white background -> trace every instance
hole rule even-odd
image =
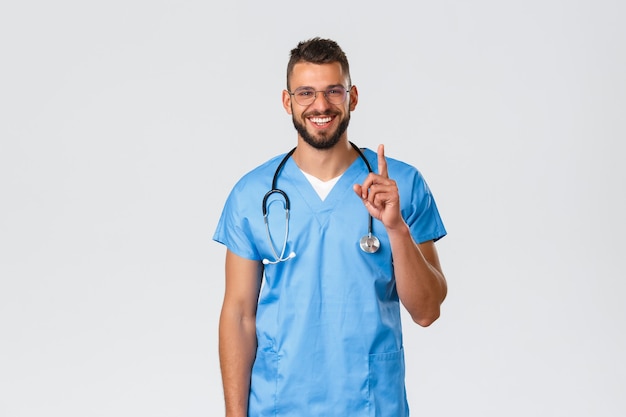
[[[414,416],[622,416],[626,414],[624,239],[626,205],[624,155],[626,96],[626,6],[620,0],[410,1],[229,2],[132,0],[99,2],[3,1],[0,11],[0,416],[220,416],[223,410],[217,351],[217,323],[223,289],[223,247],[210,241],[228,191],[244,172],[295,145],[295,132],[280,102],[289,50],[300,41],[317,35],[336,39],[348,55],[361,97],[349,131],[352,142],[372,148],[385,142],[388,155],[412,163],[422,171],[433,190],[449,234],[437,244],[450,287],[440,320],[426,330],[405,321],[408,399]]]

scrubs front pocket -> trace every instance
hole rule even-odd
[[[268,352],[258,350],[256,356],[252,369],[249,402],[249,416],[255,417],[276,416],[276,389],[280,356],[274,352]]]
[[[369,355],[369,387],[370,417],[408,417],[408,406],[406,398],[405,381],[405,374],[404,351],[401,349],[397,351]]]

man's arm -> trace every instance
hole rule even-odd
[[[433,241],[416,244],[411,236],[408,226],[406,224],[398,230],[388,231],[392,250],[397,292],[400,299],[414,321],[420,325],[426,327],[433,323],[440,316],[440,306],[447,294],[447,284],[440,265],[436,248]]]
[[[362,199],[369,213],[382,222],[386,229],[390,240],[398,296],[414,321],[422,326],[428,326],[438,318],[440,313],[440,306],[447,294],[447,284],[441,268],[437,252],[433,241],[416,244],[412,237],[408,226],[401,215],[398,187],[395,181],[389,178],[383,144],[378,147],[378,174],[370,173],[362,185],[355,184],[354,190]]]
[[[251,371],[255,356],[257,344],[256,333],[256,313],[263,269],[261,262],[249,260],[238,256],[227,249],[225,269],[226,278],[224,299],[219,322],[219,347],[220,363],[224,393],[226,417],[247,417],[247,413]]]

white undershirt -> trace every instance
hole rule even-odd
[[[303,171],[302,171],[304,175],[308,180],[311,184],[314,189],[317,193],[323,202],[334,186],[338,181],[340,179],[341,175],[332,179],[327,181],[323,181],[318,178],[311,175]]]

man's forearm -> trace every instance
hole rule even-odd
[[[434,243],[430,242],[420,245],[414,243],[407,226],[400,231],[390,234],[398,295],[403,304],[407,309],[414,321],[423,326],[428,326],[439,317],[441,303],[446,296],[447,288],[446,282],[440,267]]]
[[[250,318],[243,318],[223,312],[220,319],[219,340],[220,363],[224,393],[226,417],[247,417],[247,413],[251,371],[255,356],[257,343],[254,317]]]

